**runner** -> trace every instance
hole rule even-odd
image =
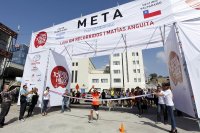
[[[94,88],[94,86],[92,86],[92,87],[89,91],[90,94],[91,92],[92,98],[92,108],[90,112],[89,119],[89,123],[92,122],[93,118],[93,109],[95,111],[97,119],[96,117],[96,120],[100,119],[99,118],[99,111],[98,113],[99,107],[99,99],[100,95],[98,91],[96,91],[98,90]],[[93,91],[93,92],[90,91],[94,90]]]

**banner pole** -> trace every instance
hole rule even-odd
[[[200,117],[199,119],[198,114],[195,101],[194,94],[193,92],[191,83],[188,70],[187,65],[187,64],[184,53],[182,46],[182,44],[179,34],[178,28],[175,22],[174,25],[173,25],[175,29],[176,34],[178,41],[179,46],[181,55],[182,55],[183,64],[185,73],[186,73],[186,78],[188,82],[189,85],[190,95],[193,102],[193,108],[195,113],[195,117],[196,117],[199,128],[200,130]]]
[[[44,86],[43,90],[44,92],[45,87],[48,87],[46,86],[47,78],[48,68],[49,64],[50,54],[51,49],[48,49],[48,54],[47,63],[45,77],[44,82]],[[42,114],[43,101],[43,93],[42,94],[42,101],[41,108],[41,112]]]

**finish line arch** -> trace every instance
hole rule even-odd
[[[144,49],[165,46],[171,44],[173,40],[177,45],[180,60],[184,60],[180,64],[182,70],[186,70],[187,81],[189,85],[184,87],[184,90],[178,92],[174,91],[174,96],[182,100],[177,102],[176,106],[182,111],[194,117],[200,118],[200,92],[198,83],[200,80],[200,70],[199,66],[200,54],[200,47],[198,44],[200,41],[200,19],[199,0],[192,0],[196,2],[193,2],[186,0],[172,0],[168,1],[164,0],[154,0],[150,2],[147,0],[137,0],[132,2],[85,16],[69,21],[32,33],[31,43],[30,45],[29,54],[39,53],[50,49],[54,52],[59,54],[63,59],[64,57],[67,63],[63,65],[71,64],[70,60],[74,58],[91,57],[116,53],[131,49]],[[34,84],[44,88],[47,84],[44,77],[42,83],[35,82]],[[23,83],[28,83],[26,78],[30,77],[30,73],[24,73],[23,79]],[[182,101],[187,99],[190,106],[183,105]],[[186,99],[181,96],[185,96],[186,92],[189,92]],[[28,69],[28,60],[25,66],[25,70]],[[48,71],[45,72],[43,76],[47,77]],[[178,95],[183,91],[185,91],[183,95]],[[170,76],[172,83],[174,77]],[[50,59],[46,59],[47,63]],[[179,83],[178,80],[175,86]],[[45,55],[49,57],[49,54]],[[190,109],[186,109],[188,106]]]

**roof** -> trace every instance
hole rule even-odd
[[[16,32],[12,30],[8,27],[0,22],[0,30],[4,32],[10,36],[11,36],[16,39],[17,39],[17,34],[18,36],[17,32]]]

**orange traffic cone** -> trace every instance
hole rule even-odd
[[[120,133],[125,133],[125,128],[122,122],[121,125],[119,129]]]

